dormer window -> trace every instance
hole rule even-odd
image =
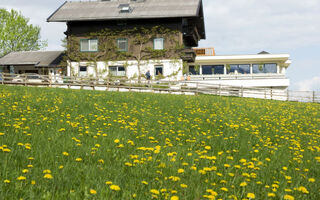
[[[119,5],[120,11],[120,13],[129,13],[133,10],[132,9],[129,4],[121,4]]]

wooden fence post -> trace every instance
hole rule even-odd
[[[24,78],[24,83],[26,87],[27,85],[27,75],[25,73]]]
[[[287,100],[288,102],[290,98],[289,97],[289,90],[287,90]]]
[[[270,96],[271,94],[271,101],[273,98],[273,91],[271,86]]]
[[[313,103],[315,103],[315,91],[313,91],[312,100]]]
[[[2,71],[1,76],[2,85],[4,85],[4,73]]]
[[[219,96],[221,96],[221,84],[219,84]]]
[[[243,96],[244,90],[242,85],[241,88],[241,97],[245,96],[244,95]]]

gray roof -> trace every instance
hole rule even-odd
[[[34,65],[37,67],[51,67],[59,65],[62,59],[64,54],[63,51],[24,51],[20,52],[12,52],[1,58],[0,59],[0,65]]]
[[[119,0],[112,1],[100,1],[70,2],[66,2],[51,15],[47,20],[49,22],[58,22],[96,20],[130,19],[153,18],[160,18],[183,17],[195,17],[199,15],[199,10],[201,9],[202,1],[200,0],[149,0],[141,1]],[[130,4],[130,13],[121,13],[121,4]]]

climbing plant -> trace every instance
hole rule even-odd
[[[97,61],[103,61],[107,64],[111,61],[126,61],[126,67],[133,63],[127,61],[131,60],[136,61],[135,64],[138,72],[137,76],[140,82],[142,75],[141,65],[147,64],[151,60],[171,59],[178,60],[183,54],[184,46],[180,40],[179,31],[170,29],[160,26],[156,26],[149,28],[142,27],[127,29],[104,29],[96,32],[92,32],[86,35],[71,35],[65,40],[66,54],[65,61],[69,60],[75,62],[85,61],[91,63],[95,69],[97,77],[100,74],[97,66]],[[98,39],[98,52],[80,52],[80,38],[93,39]],[[118,38],[127,38],[128,44],[128,51],[120,51],[116,42]],[[164,39],[164,48],[160,50],[155,50],[153,47],[153,42],[154,38],[160,38],[160,37]]]

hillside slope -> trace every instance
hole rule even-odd
[[[320,199],[320,146],[320,104],[314,104],[209,96],[184,96],[130,93],[99,92],[43,88],[9,87],[0,85],[0,199],[153,199],[257,199]]]

